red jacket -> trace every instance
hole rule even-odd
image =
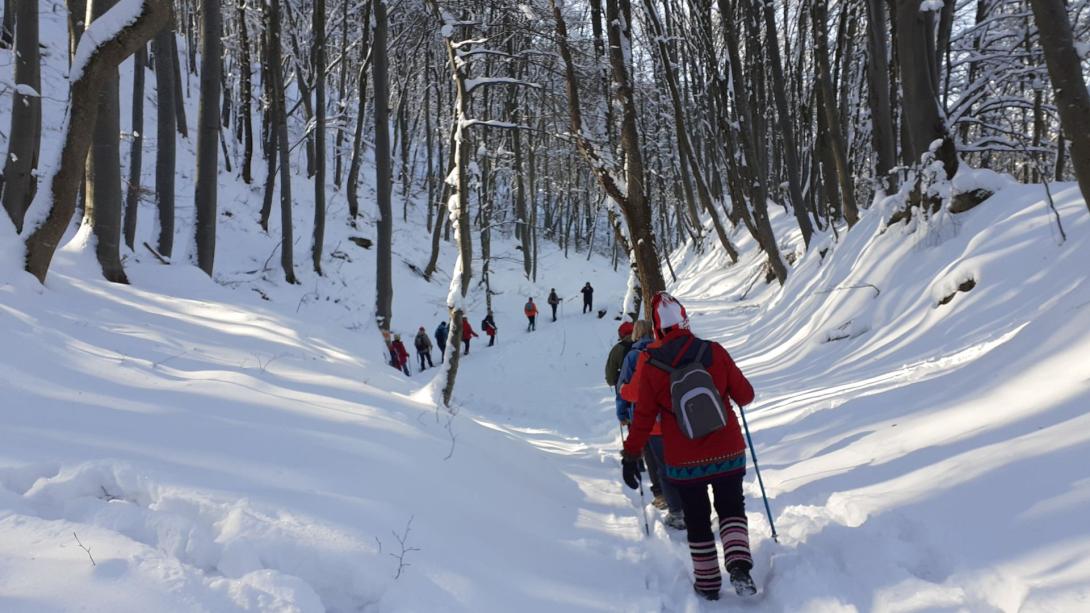
[[[398,357],[399,361],[398,366],[403,367],[407,362],[409,355],[402,341],[396,340],[391,344]]]
[[[462,340],[464,341],[470,338],[478,336],[474,331],[466,318],[463,317],[462,336]]]
[[[727,426],[700,439],[690,440],[681,432],[672,410],[669,386],[670,374],[646,362],[653,356],[669,364],[689,339],[695,338],[688,329],[676,328],[664,337],[649,345],[639,359],[629,392],[635,392],[636,406],[628,437],[624,444],[624,454],[629,457],[638,457],[649,437],[657,419],[661,418],[668,478],[673,481],[698,482],[745,469],[745,443],[734,410],[729,411]],[[732,400],[739,405],[746,405],[754,399],[753,388],[724,348],[715,341],[703,341],[710,344],[710,364],[707,368],[727,406]],[[698,348],[695,342],[689,348],[680,364],[685,364],[695,357]]]

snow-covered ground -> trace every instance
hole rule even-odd
[[[763,261],[740,231],[733,234],[746,256],[729,268],[720,254],[676,253],[674,291],[688,307],[696,333],[725,343],[759,391],[747,412],[781,542],[773,543],[752,472],[746,482],[757,579],[768,591],[756,601],[699,602],[691,592],[686,542],[619,482],[618,430],[601,370],[618,322],[578,313],[578,298],[565,302],[558,323],[543,314],[535,332],[527,334],[520,308],[528,295],[543,303],[550,286],[569,298],[589,279],[600,307],[618,304],[627,279],[602,259],[543,245],[538,284],[525,281],[513,240],[496,236],[492,298],[500,331],[495,348],[477,338],[459,373],[454,411],[435,406],[428,389],[434,369],[407,378],[387,366],[374,319],[374,253],[347,241],[350,236],[374,237],[370,187],[363,188],[364,221],[349,228],[343,194],[331,189],[325,278],[308,269],[310,183],[295,180],[298,287],[284,284],[278,268],[276,214],[268,236],[255,223],[262,192],[223,174],[216,283],[185,261],[192,218],[192,142],[180,141],[176,263],[164,267],[142,249],[125,254],[131,287],[105,283],[86,243],[76,240],[59,251],[45,288],[19,270],[19,244],[6,217],[0,215],[0,611],[882,611],[1090,611],[1090,272],[1090,217],[1075,185],[1053,185],[1068,241],[1061,245],[1041,186],[1009,186],[975,210],[907,232],[902,225],[883,230],[880,211],[872,210],[837,243],[823,236],[794,266],[783,290],[757,279]],[[423,266],[428,244],[419,203],[395,223],[394,330],[409,340],[421,324],[430,332],[442,317],[453,251],[444,245],[440,274],[427,284],[406,265]],[[43,38],[53,55],[43,76],[47,118],[63,101],[63,15],[43,14]],[[798,246],[788,218],[777,210],[773,220],[788,249]],[[474,328],[484,315],[483,289],[475,287],[468,302]],[[139,237],[151,237],[152,204],[143,203]],[[642,514],[652,520],[651,538],[643,536]],[[6,121],[10,100],[0,101],[0,124]],[[123,67],[122,100],[131,78]],[[153,183],[145,154],[145,186]],[[954,293],[970,277],[973,289]]]

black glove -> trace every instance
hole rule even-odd
[[[622,456],[622,473],[625,484],[630,488],[634,490],[638,488],[641,480],[639,463],[637,459]]]

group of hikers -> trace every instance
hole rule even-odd
[[[416,350],[421,372],[434,365],[431,353],[436,344],[440,352],[440,363],[445,359],[445,351],[449,335],[449,324],[447,320],[442,320],[434,331],[435,345],[433,345],[424,327],[420,326],[413,342]],[[399,335],[384,331],[383,333],[389,355],[389,365],[411,377],[409,365],[409,353]],[[492,311],[488,310],[486,317],[481,321],[481,328],[489,338],[488,346],[493,346],[496,340],[497,328]],[[462,318],[462,341],[464,345],[464,354],[468,356],[472,338],[480,337],[470,324],[467,317]],[[527,332],[536,330],[537,307],[531,296],[524,306],[524,314],[528,319]],[[583,296],[583,313],[593,312],[593,288],[588,280],[580,291]],[[563,302],[553,287],[546,301],[551,309],[552,321],[557,321],[557,308]]]
[[[746,469],[746,444],[730,401],[742,407],[754,399],[754,389],[727,352],[718,342],[700,339],[691,332],[686,311],[680,302],[666,292],[658,292],[651,302],[651,320],[624,321],[618,329],[619,340],[610,351],[605,368],[605,381],[615,390],[617,418],[622,429],[627,428],[622,454],[622,480],[632,489],[642,488],[641,474],[644,469],[649,473],[654,507],[667,512],[662,522],[671,529],[686,530],[693,565],[694,589],[703,599],[718,600],[722,579],[710,514],[714,506],[728,577],[738,596],[750,596],[758,591],[750,575],[752,564],[742,484]],[[708,499],[710,486],[715,501]]]

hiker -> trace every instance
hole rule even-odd
[[[617,383],[623,361],[631,347],[632,343],[631,335],[633,328],[633,322],[624,321],[618,328],[618,341],[610,350],[605,367],[605,379],[607,384],[617,392]],[[618,404],[621,400],[618,395]]]
[[[654,498],[651,503],[657,508],[668,511],[662,523],[673,529],[685,530],[684,513],[678,491],[666,478],[663,454],[663,441],[660,421],[656,421],[651,431],[648,444],[643,449],[642,456],[647,467],[652,484],[651,488]],[[633,377],[638,359],[643,350],[652,342],[652,326],[647,320],[638,320],[634,325],[631,337],[634,343],[624,359],[618,381],[618,388],[626,410],[623,415],[618,411],[618,416],[622,423],[631,423],[634,404],[637,398],[630,393],[635,391],[633,386],[627,385]]]
[[[411,376],[408,364],[409,353],[402,342],[400,335],[395,334],[393,342],[391,344],[391,355],[394,361],[393,365],[404,372],[407,376]]]
[[[538,310],[534,302],[532,297],[530,297],[524,307],[524,313],[528,320],[527,332],[532,331],[536,329],[536,317],[538,313]]]
[[[580,290],[583,295],[583,313],[585,314],[589,311],[593,312],[593,293],[594,291],[589,281],[588,281],[582,289]]]
[[[424,327],[420,326],[418,331],[414,339],[414,345],[417,351],[420,366],[419,369],[421,371],[425,370],[425,359],[429,368],[434,366],[431,355],[432,345],[431,341]]]
[[[488,346],[493,346],[495,342],[497,330],[492,311],[489,310],[486,316],[481,323],[482,330],[489,336],[489,341]]]
[[[478,334],[474,331],[469,323],[468,318],[463,316],[462,329],[462,340],[464,344],[464,355],[468,355],[470,348],[470,342],[472,337],[478,337]]]
[[[561,300],[556,293],[555,287],[551,290],[547,300],[548,305],[551,307],[552,317],[552,321],[557,321],[556,313],[558,305],[561,303]]]
[[[435,339],[441,354],[440,360],[442,364],[445,357],[445,350],[449,334],[449,321],[443,320],[437,327],[434,333]]]
[[[755,594],[756,588],[750,575],[752,566],[742,484],[746,466],[746,445],[730,401],[744,406],[753,400],[754,389],[724,348],[716,342],[700,339],[692,334],[684,307],[666,292],[657,292],[651,303],[652,325],[655,339],[639,356],[630,391],[637,399],[632,423],[622,451],[622,473],[626,485],[636,490],[640,479],[638,460],[657,419],[661,419],[667,477],[677,488],[681,498],[694,572],[694,590],[705,599],[718,600],[722,580],[715,540],[711,527],[712,504],[708,495],[708,486],[712,488],[727,571],[732,585],[740,597]],[[694,406],[709,409],[726,424],[702,428],[690,438],[683,431],[676,412],[685,411],[682,421],[691,430],[695,418],[709,415],[692,413]],[[691,399],[678,407],[671,396],[671,388]],[[669,369],[684,369],[687,376],[674,382]],[[709,377],[715,389],[710,390],[698,382]],[[704,370],[685,367],[698,363]]]

